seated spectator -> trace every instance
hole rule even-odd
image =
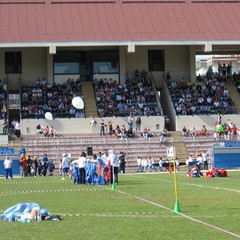
[[[56,131],[53,127],[52,125],[49,130],[49,134],[50,136],[55,138],[56,136]]]
[[[147,130],[147,137],[150,138],[155,136],[155,135],[149,127]]]
[[[117,125],[115,130],[115,134],[116,136],[121,138],[122,139],[126,137],[125,130],[124,129],[126,128],[122,127],[122,129],[118,126],[120,125]]]
[[[75,118],[84,118],[85,116],[86,115],[82,112],[84,111],[78,110],[77,110],[75,114]]]
[[[161,134],[160,135],[160,139],[159,137],[160,143],[160,145],[166,141],[165,137]]]
[[[49,126],[47,124],[43,130],[43,133],[45,137],[48,137],[49,135]]]
[[[147,128],[145,127],[142,132],[142,136],[145,138],[149,137],[147,135]]]
[[[181,136],[185,137],[188,136],[189,132],[189,130],[186,130],[188,129],[184,126],[182,129],[181,134]]]
[[[126,136],[129,137],[134,137],[134,134],[132,128],[129,128],[127,131]]]
[[[70,118],[71,117],[75,117],[76,111],[77,110],[73,107],[71,107],[69,111]]]
[[[126,133],[127,129],[126,131],[126,127],[124,123],[121,128],[121,131],[123,134]]]
[[[50,111],[54,116],[59,117],[65,117],[74,116],[74,110],[70,112],[72,105],[71,101],[73,97],[77,96],[81,96],[81,84],[80,80],[75,81],[69,78],[66,83],[60,84],[50,84],[44,79],[38,79],[37,83],[37,87],[22,88],[22,100],[23,106],[22,113],[25,118],[29,117],[40,118],[44,117],[44,112]],[[84,110],[81,110],[81,115],[76,117],[85,117]]]
[[[195,138],[197,135],[197,131],[194,125],[190,130],[190,135]]]
[[[231,137],[231,135],[230,131],[224,131],[224,132],[223,136],[225,141],[229,141]]]
[[[38,130],[37,134],[43,134],[44,128],[45,130],[46,125],[43,125],[42,128],[40,124],[39,123],[36,127],[37,131]]]
[[[161,136],[162,135],[165,137],[169,136],[168,135],[168,131],[166,127],[165,126],[161,132]]]
[[[207,130],[205,126],[206,125],[203,125],[199,133],[197,134],[202,135],[206,135],[207,134]]]

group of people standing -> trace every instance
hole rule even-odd
[[[49,171],[49,176],[52,176],[55,168],[54,162],[49,160],[47,154],[43,154],[45,155],[40,160],[36,155],[32,160],[31,157],[25,153],[23,153],[20,157],[21,175],[22,177],[33,176],[46,176]]]
[[[73,179],[73,184],[90,185],[98,184],[97,185],[109,184],[114,184],[112,183],[118,184],[118,172],[125,173],[125,163],[126,165],[125,157],[126,153],[122,152],[121,151],[119,157],[114,150],[109,150],[105,149],[104,151],[97,154],[93,154],[92,156],[87,156],[87,154],[83,151],[78,159],[71,160],[71,154],[62,154],[62,159],[60,168],[62,175],[62,180],[65,180],[66,176],[69,175],[69,177]]]
[[[156,161],[150,157],[148,158],[142,158],[140,155],[137,159],[137,171],[138,173],[143,172],[153,172],[153,171],[157,172],[157,171],[161,172],[166,171],[170,171],[170,173],[173,169],[174,164],[174,160],[164,159],[161,157],[160,156],[158,161],[157,159]],[[176,156],[175,161],[176,171],[179,171],[180,166],[180,162],[178,158]]]
[[[121,128],[118,124],[115,128],[113,125],[113,121],[109,120],[107,123],[104,118],[100,118],[100,123],[99,121],[100,127],[100,136],[107,135],[120,137],[118,136],[134,136],[134,132],[139,132],[141,131],[141,127],[142,121],[140,116],[138,115],[134,118],[131,116],[128,117],[127,125],[126,127],[124,123]],[[90,133],[94,133],[96,132],[96,128],[98,123],[93,114],[90,118]],[[135,129],[134,127],[135,124]]]

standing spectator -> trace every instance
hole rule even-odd
[[[128,128],[133,129],[133,120],[132,116],[129,116],[128,119]]]
[[[21,122],[17,121],[15,123],[14,131],[17,138],[20,139],[20,132],[21,128],[20,123]]]
[[[118,158],[114,151],[113,150],[111,154],[109,154],[110,159],[110,163],[111,167],[110,165],[111,179],[111,184],[113,184],[113,182],[117,184],[118,184],[118,169],[119,165],[118,162]]]
[[[138,167],[137,172],[142,172],[142,157],[138,156],[137,161],[137,165]]]
[[[209,156],[207,151],[203,151],[202,154],[203,168],[204,170],[208,170],[208,156]]]
[[[12,166],[13,162],[12,161],[9,157],[10,156],[6,156],[5,160],[4,161],[5,175],[6,180],[8,180],[8,176],[12,179],[13,179],[12,170]]]
[[[42,176],[43,167],[42,162],[39,158],[38,163],[38,175],[41,176]]]
[[[26,153],[23,153],[20,157],[21,174],[22,177],[27,177],[28,164],[27,160],[28,156],[27,157]]]
[[[63,153],[65,154],[62,154],[62,168],[63,178],[60,180],[65,180],[65,177],[68,173],[69,175],[70,161],[68,157],[67,154]]]
[[[95,115],[91,115],[90,120],[90,133],[92,133],[96,131],[96,128],[97,122],[94,116]]]
[[[14,135],[16,133],[13,131],[15,131],[16,120],[14,118],[11,123],[9,128],[14,132]]]
[[[125,172],[125,167],[126,163],[125,159],[126,153],[124,152],[120,152],[121,155],[119,156],[120,164],[120,172],[124,174]]]
[[[218,113],[216,122],[216,126],[217,124],[221,124],[222,122],[222,115],[219,113]]]
[[[55,163],[54,165],[53,161],[49,161],[49,176],[53,176],[53,172],[55,168]]]
[[[138,114],[135,120],[136,126],[136,132],[140,132],[141,124],[141,118]]]
[[[28,154],[27,165],[27,173],[30,177],[32,173],[31,172],[33,162],[30,156]]]
[[[103,118],[101,118],[100,125],[100,136],[105,135],[105,123]]]
[[[165,127],[168,131],[170,127],[170,120],[166,114],[164,118],[165,122]]]
[[[159,172],[162,172],[163,170],[163,161],[162,157],[160,157],[159,162]]]
[[[178,158],[176,157],[175,161],[176,167],[176,171],[179,171],[180,163]]]
[[[113,131],[113,123],[110,119],[109,121],[108,124],[108,132],[110,136],[112,135]]]
[[[46,176],[48,167],[48,160],[49,162],[47,155],[48,154],[44,154],[43,158],[42,159],[42,165],[43,169],[42,172],[42,176]]]
[[[33,162],[34,176],[37,176],[39,164],[37,156],[34,156]]]

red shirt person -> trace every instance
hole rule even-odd
[[[27,157],[26,153],[25,153],[21,155],[20,158],[21,173],[22,177],[26,177],[28,172],[28,163],[27,159],[28,161],[28,155]]]

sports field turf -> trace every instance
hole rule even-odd
[[[61,182],[61,176],[47,177],[33,177],[10,180],[0,179],[0,208],[1,214],[8,208],[18,203],[36,202],[53,214],[60,214],[64,220],[57,222],[51,221],[33,222],[24,224],[20,222],[0,222],[0,237],[5,240],[12,239],[87,239],[105,240],[110,239],[165,239],[202,240],[236,239],[240,237],[240,172],[229,172],[227,178],[189,178],[182,172],[177,174],[177,181],[180,213],[174,212],[175,199],[174,182],[174,174],[160,173],[146,173],[126,175],[119,175],[119,183],[114,190],[110,185],[99,186],[74,185],[70,179]]]

